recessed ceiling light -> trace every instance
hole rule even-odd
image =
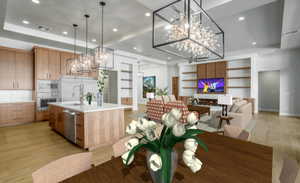
[[[133,47],[134,50],[137,50],[137,47]]]
[[[50,28],[45,26],[39,25],[38,28],[39,30],[44,31],[46,32],[50,30]]]
[[[237,19],[240,21],[244,21],[245,19],[246,18],[242,16]]]
[[[145,14],[146,17],[150,17],[151,15],[152,14],[148,12],[146,13]]]
[[[254,46],[257,45],[257,42],[252,42],[253,47]]]
[[[40,1],[38,0],[32,0],[32,2],[36,4],[40,4]]]
[[[119,30],[117,28],[113,28],[113,32],[117,32]]]
[[[26,25],[30,24],[30,22],[26,20],[23,20],[22,23],[24,24],[28,24]]]
[[[96,39],[92,39],[92,42],[96,42],[97,40]]]
[[[62,34],[67,35],[68,35],[68,32],[67,31],[63,31]]]

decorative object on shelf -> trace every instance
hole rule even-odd
[[[227,116],[228,108],[227,110],[228,105],[232,105],[233,104],[232,97],[231,95],[224,95],[226,96],[222,95],[219,95],[218,98],[218,104],[221,105],[222,105],[222,116]]]
[[[90,17],[90,15],[86,14],[84,16],[86,20],[86,44],[85,53],[81,54],[79,58],[79,62],[78,69],[79,67],[78,71],[81,73],[90,73],[92,71],[93,57],[90,53],[89,51],[88,44],[88,20]]]
[[[97,47],[93,50],[94,54],[94,63],[93,68],[94,70],[105,69],[113,69],[114,67],[114,49],[108,48],[103,46],[104,44],[104,30],[103,32],[104,26],[104,7],[106,4],[105,2],[101,1],[99,4],[100,10],[99,12],[101,16],[101,24],[100,21],[100,17],[99,20],[99,46]]]
[[[147,120],[143,118],[139,118],[138,121],[132,121],[126,128],[126,132],[130,135],[135,135],[139,137],[134,137],[128,141],[125,145],[128,151],[122,155],[123,164],[128,165],[132,163],[134,159],[134,154],[142,148],[148,149],[147,163],[154,183],[171,183],[177,164],[177,154],[173,147],[178,143],[184,141],[185,150],[182,155],[184,163],[195,173],[200,170],[202,166],[202,162],[195,157],[198,145],[207,151],[207,146],[196,136],[205,133],[195,127],[198,121],[197,116],[193,113],[189,114],[187,118],[188,123],[183,123],[179,122],[182,115],[181,111],[178,109],[173,109],[168,113],[167,113],[162,116],[163,128],[161,129],[156,122]]]
[[[143,98],[146,98],[146,93],[153,92],[155,92],[156,84],[156,76],[145,76],[147,77],[143,77]]]
[[[86,101],[87,100],[89,105],[91,105],[92,101],[94,97],[93,93],[89,92],[88,92],[85,97],[86,97]]]
[[[99,70],[98,73],[97,88],[98,88],[97,97],[97,106],[100,107],[103,105],[103,93],[105,85],[105,79],[109,78],[108,77],[107,71],[103,70]]]
[[[74,49],[73,58],[69,58],[67,61],[67,69],[69,73],[77,73],[79,69],[78,67],[79,65],[79,61],[76,55],[77,45],[77,30],[78,26],[77,24],[73,24],[74,32]]]
[[[156,92],[157,97],[158,96],[167,96],[168,94],[168,87],[167,87],[163,89],[156,88],[155,90]]]
[[[203,8],[202,4],[202,0],[177,0],[153,12],[153,21],[152,40],[153,48],[189,60],[191,62],[198,61],[222,59],[224,58],[224,32],[220,27],[207,13]]]

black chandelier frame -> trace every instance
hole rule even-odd
[[[166,53],[169,54],[185,59],[189,60],[190,63],[194,62],[198,62],[212,60],[224,59],[225,55],[225,34],[223,30],[213,19],[203,8],[203,4],[202,0],[197,1],[195,0],[177,0],[173,2],[160,8],[154,11],[153,10],[152,21],[152,46],[153,48]],[[159,14],[161,11],[172,6],[177,3],[182,2],[180,1],[184,1],[184,8],[186,11],[186,7],[187,9],[187,14],[188,24],[191,25],[191,1],[192,1],[199,6],[197,7],[201,9],[200,18],[200,23],[202,20],[202,16],[204,15],[216,26],[219,31],[213,34],[217,35],[221,35],[222,37],[222,52],[220,53],[216,53],[218,52],[212,50],[206,46],[191,38],[191,26],[188,27],[187,35],[188,36],[178,40],[169,41],[164,43],[156,44],[155,41],[155,18],[156,16],[170,24],[173,24],[169,20]],[[167,50],[166,50],[161,47],[173,44],[178,42],[185,41],[185,40],[189,40],[203,47],[209,51],[217,57],[212,58],[206,57],[186,57],[177,53]],[[186,6],[186,1],[187,3],[187,7]]]

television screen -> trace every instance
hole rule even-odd
[[[198,82],[198,90],[202,93],[223,93],[225,90],[225,83],[224,78],[212,78],[210,79],[199,79]]]

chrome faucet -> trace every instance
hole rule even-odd
[[[73,87],[72,97],[75,97],[75,92],[74,92],[77,87],[79,87],[80,101],[80,105],[84,105],[84,84],[80,84]]]

